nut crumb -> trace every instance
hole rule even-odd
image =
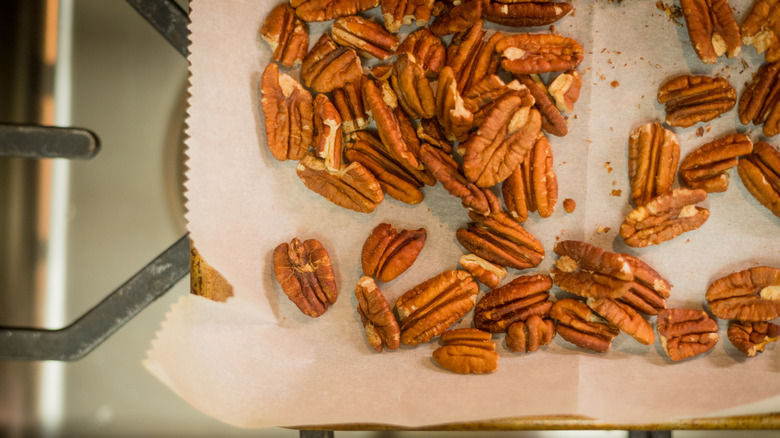
[[[571,198],[567,198],[563,201],[563,205],[564,209],[567,213],[571,213],[575,210],[576,206],[576,202]]]
[[[702,137],[704,133],[704,128],[700,126],[700,127],[697,128],[696,132],[696,136],[698,137]]]
[[[621,196],[622,190],[618,189],[613,189],[611,192],[611,196],[617,197]]]
[[[600,234],[607,233],[609,232],[611,228],[609,227],[599,227],[597,231]]]
[[[607,171],[607,173],[611,173],[613,169],[612,169],[611,165],[611,161],[610,163],[609,161],[604,163],[604,167]]]
[[[616,186],[617,183],[616,180],[613,180],[612,182],[612,186]]]
[[[615,80],[613,80],[610,84],[612,88],[616,88],[619,87],[620,84],[619,81]]]

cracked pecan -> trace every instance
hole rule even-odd
[[[295,10],[297,16],[305,21],[311,22],[328,21],[340,17],[353,15],[359,12],[374,8],[379,5],[380,0],[290,0],[290,4]]]
[[[657,96],[658,103],[665,104],[666,122],[669,126],[689,127],[701,122],[707,122],[731,110],[736,103],[736,92],[726,79],[717,77],[682,75],[669,80],[660,87]]]
[[[619,233],[627,245],[634,247],[642,247],[659,244],[672,239],[686,232],[697,229],[709,218],[709,210],[694,205],[705,200],[707,196],[706,191],[699,189],[681,189],[673,190],[652,199],[646,204],[642,205],[631,211],[621,225]]]
[[[506,213],[499,210],[499,212],[491,212],[489,216],[483,216],[476,214],[469,214],[474,222],[470,222],[466,228],[459,228],[456,232],[456,238],[463,247],[482,258],[496,264],[521,270],[538,266],[544,257],[544,249],[539,241]]]
[[[573,8],[570,3],[562,2],[551,2],[550,0],[530,1],[521,1],[521,2],[498,0],[486,0],[482,7],[482,18],[488,21],[504,25],[516,27],[528,27],[541,26],[554,23],[569,13]]]
[[[510,325],[507,329],[507,333],[505,338],[507,349],[514,352],[519,352],[528,353],[536,351],[541,347],[551,343],[556,334],[555,324],[550,318],[542,318],[537,315],[531,315],[526,321],[518,321]]]
[[[451,153],[453,148],[452,143],[447,138],[443,128],[436,118],[431,118],[429,119],[421,119],[416,129],[418,138],[421,142],[426,143],[446,153]]]
[[[423,69],[416,61],[413,55],[407,53],[397,54],[397,57],[390,80],[398,99],[399,104],[410,118],[418,119],[423,118],[432,118],[435,114],[435,103],[433,91]]]
[[[324,197],[335,204],[345,208],[365,213],[371,213],[383,199],[383,194],[381,186],[372,173],[358,162],[353,162],[347,166],[343,166],[337,171],[331,171],[327,168],[324,160],[316,158],[310,151],[297,165],[296,172],[307,188]]]
[[[342,146],[342,138],[341,119],[336,109],[325,94],[320,94],[315,98],[314,105],[314,136],[312,145],[320,159],[324,159],[324,163],[327,169],[331,171],[338,171],[342,166],[343,149]]]
[[[780,33],[780,23],[776,18],[780,12],[780,5],[777,0],[756,0],[747,16],[742,23],[740,30],[742,40],[742,44],[754,47],[759,55],[766,51],[765,58],[767,62],[774,62],[780,60],[780,40],[777,38]]]
[[[404,24],[410,25],[414,21],[417,26],[424,26],[430,19],[434,0],[381,0],[381,10],[384,21],[385,29],[396,34]]]
[[[496,51],[502,55],[501,66],[512,74],[536,74],[550,72],[571,70],[582,62],[584,55],[584,51],[581,45],[573,39],[552,34],[517,34],[504,37],[496,46]]]
[[[297,238],[293,238],[291,242],[278,245],[273,252],[273,268],[275,276],[288,298],[305,314],[311,317],[318,317],[325,313],[338,297],[338,293],[334,273],[328,253],[319,241],[315,239],[306,240],[302,242]]]
[[[578,100],[582,83],[582,79],[579,73],[575,70],[568,70],[555,78],[548,87],[548,91],[553,98],[557,109],[562,112],[569,112],[573,111],[574,104]]]
[[[529,275],[515,278],[510,282],[486,294],[475,304],[474,323],[476,328],[493,333],[499,333],[506,332],[509,326],[518,321],[525,321],[532,315],[547,317],[553,304],[550,300],[549,291],[552,287],[552,280],[549,275]]]
[[[366,113],[363,103],[359,80],[354,82],[348,83],[343,87],[332,90],[332,100],[342,120],[342,127],[344,134],[349,134],[356,131],[366,129],[373,119]]]
[[[307,51],[309,42],[309,34],[305,23],[295,16],[295,11],[290,5],[282,3],[271,10],[259,32],[261,36],[272,49],[272,59],[280,62],[284,65],[290,67],[301,63]]]
[[[460,256],[459,262],[466,270],[480,282],[493,289],[497,288],[503,278],[507,275],[507,271],[502,267],[494,264],[474,254]]]
[[[671,360],[677,361],[698,355],[706,352],[713,348],[718,341],[719,337],[717,333],[718,323],[702,310],[686,309],[666,309],[659,312],[657,319],[657,328],[663,350]]]
[[[738,114],[740,122],[745,125],[752,123],[757,126],[763,124],[762,134],[771,137],[780,133],[780,79],[780,61],[769,64],[764,64],[758,69],[751,82],[743,92],[738,103]]]
[[[475,185],[467,181],[460,171],[457,162],[447,153],[431,146],[427,144],[422,144],[420,157],[425,166],[450,194],[461,199],[463,206],[468,209],[483,214],[488,214],[490,210],[485,193]]]
[[[321,93],[329,92],[336,88],[341,88],[352,82],[359,81],[363,74],[359,58],[353,49],[337,46],[327,34],[323,35],[306,55],[303,60],[301,68],[301,77],[306,85],[315,91]]]
[[[481,21],[482,5],[482,0],[466,0],[447,9],[446,12],[437,15],[430,27],[431,31],[436,35],[441,36],[453,34],[467,29]]]
[[[383,347],[389,350],[396,350],[400,344],[400,328],[389,304],[371,277],[363,276],[359,280],[355,288],[355,295],[357,299],[357,310],[364,328],[369,345],[378,352],[382,351]]]
[[[666,192],[671,188],[679,161],[680,151],[678,140],[674,133],[663,128],[659,122],[643,124],[632,131],[629,137],[629,177],[632,201],[638,206],[646,204],[653,198]]]
[[[472,328],[462,328],[448,331],[442,334],[440,340],[443,345],[433,352],[433,359],[442,367],[459,374],[481,374],[493,372],[497,369],[498,355],[495,351],[495,343],[491,342],[491,334]]]
[[[715,316],[722,319],[734,319],[744,322],[770,321],[780,316],[780,269],[765,266],[761,266],[733,273],[716,280],[709,286],[705,297],[710,309]]]
[[[375,227],[363,245],[361,259],[362,268],[365,275],[374,276],[384,282],[388,282],[394,279],[409,268],[414,263],[423,247],[427,236],[426,230],[422,228],[415,230],[399,230],[387,223],[382,223]]]
[[[760,322],[744,322],[734,321],[729,327],[727,333],[728,338],[737,349],[749,357],[753,357],[758,353],[764,351],[768,343],[775,342],[780,338],[780,326],[774,323]]]
[[[311,143],[313,134],[313,104],[311,94],[296,81],[286,74],[280,74],[276,63],[269,63],[263,73],[261,81],[261,90],[262,94],[261,103],[265,121],[266,143],[273,156],[281,162],[289,159],[298,160],[305,155]]]
[[[440,70],[444,67],[446,59],[446,49],[440,37],[436,36],[429,28],[425,27],[417,30],[406,37],[401,43],[396,51],[396,55],[403,53],[411,53],[424,69],[427,77],[432,78],[437,77]]]
[[[558,196],[558,187],[557,180],[553,167],[553,157],[549,142],[544,134],[540,133],[533,147],[519,166],[502,185],[502,195],[509,214],[520,222],[524,222],[527,218],[529,211],[533,212],[538,210],[540,217],[546,218],[552,215]]]
[[[399,39],[394,35],[388,32],[381,24],[359,16],[348,16],[336,19],[333,24],[331,29],[331,33],[333,41],[342,46],[355,49],[359,54],[365,57],[374,57],[381,60],[385,60],[392,57],[399,44]]]
[[[737,165],[737,157],[751,153],[753,149],[753,143],[747,135],[734,133],[717,139],[698,148],[689,154],[680,164],[680,173],[682,181],[690,189],[702,189],[709,193],[726,191],[729,181],[727,171]]]
[[[516,75],[517,79],[527,88],[535,100],[534,107],[538,109],[542,118],[541,128],[545,131],[556,136],[565,136],[568,132],[568,127],[566,121],[548,93],[546,87],[537,74],[530,75]]]
[[[717,58],[725,53],[728,58],[733,58],[740,53],[742,44],[739,27],[735,20],[731,9],[727,0],[681,0],[680,3],[686,23],[690,40],[699,59],[706,64],[712,64],[717,62]]]
[[[407,345],[417,345],[428,341],[446,331],[449,326],[462,317],[473,308],[479,289],[477,283],[469,273],[465,271],[448,270],[419,284],[399,297],[396,304],[401,330],[401,342]]]
[[[436,107],[436,117],[444,129],[448,140],[453,141],[466,141],[473,122],[473,114],[465,107],[463,99],[457,88],[457,82],[451,67],[444,67],[441,71],[439,76],[435,101]]]
[[[555,302],[550,311],[550,317],[557,321],[556,332],[564,339],[580,347],[603,353],[609,350],[612,340],[620,333],[618,329],[597,315],[584,303],[576,299],[566,298]]]
[[[646,345],[651,345],[655,339],[655,335],[652,327],[649,322],[642,317],[634,308],[627,304],[614,299],[604,298],[589,298],[586,302],[587,306],[599,315],[622,331],[630,335],[639,342]]]
[[[752,153],[739,159],[737,168],[741,180],[746,188],[761,204],[767,208],[776,216],[780,217],[780,152],[765,142],[759,142],[754,145]]]

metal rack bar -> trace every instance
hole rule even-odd
[[[189,21],[188,16],[182,8],[172,0],[125,0],[144,18],[177,50],[185,57],[188,55],[189,33],[187,26]]]
[[[100,143],[96,134],[89,130],[81,128],[10,124],[0,123],[0,156],[30,158],[56,158],[79,159],[90,159],[98,153],[100,148]]]

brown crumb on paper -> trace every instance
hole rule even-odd
[[[668,20],[675,23],[678,26],[682,26],[682,22],[680,21],[683,17],[683,13],[681,7],[677,5],[668,5],[661,1],[656,1],[656,7],[660,10],[666,13]]]
[[[616,88],[619,87],[620,84],[619,81],[615,80],[613,80],[610,84],[612,88]]]
[[[611,192],[611,196],[617,197],[621,196],[622,190],[618,189],[613,189]]]
[[[606,168],[607,173],[611,173],[613,169],[612,170],[611,163],[612,162],[605,162],[604,165],[605,170]]]
[[[704,128],[700,126],[700,127],[697,128],[696,132],[696,136],[698,137],[702,137],[704,134]]]
[[[576,202],[571,198],[567,198],[563,201],[563,205],[564,209],[567,213],[571,213],[575,210],[576,206]]]
[[[597,231],[600,234],[608,233],[609,232],[611,228],[609,227],[599,227]]]

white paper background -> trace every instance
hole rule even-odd
[[[514,354],[505,349],[503,335],[495,336],[500,359],[498,372],[483,376],[459,376],[439,368],[430,357],[438,343],[377,354],[366,343],[352,290],[360,274],[360,248],[372,228],[384,221],[401,228],[427,228],[428,240],[415,265],[396,280],[379,286],[391,303],[412,286],[446,269],[454,269],[463,250],[455,240],[455,230],[469,222],[464,208],[440,186],[425,188],[425,202],[413,207],[388,198],[369,216],[337,207],[305,188],[295,173],[295,162],[277,162],[266,149],[259,91],[260,77],[271,53],[257,33],[268,11],[277,2],[194,0],[191,5],[191,92],[188,126],[187,216],[191,236],[202,255],[234,285],[236,296],[226,303],[216,303],[194,296],[183,298],[172,309],[152,345],[146,365],[158,377],[199,410],[226,422],[245,427],[351,423],[381,423],[409,426],[535,415],[582,415],[614,423],[655,422],[673,418],[711,414],[780,394],[780,349],[773,345],[757,358],[747,359],[726,340],[726,322],[721,322],[721,340],[710,354],[676,364],[666,358],[658,343],[645,347],[622,333],[607,354],[589,353],[557,337],[549,347],[530,355]],[[727,77],[739,94],[763,60],[746,46],[741,57],[705,67],[691,50],[685,27],[674,24],[651,0],[618,3],[575,1],[575,13],[555,24],[555,32],[579,40],[587,52],[580,70],[585,84],[565,138],[550,137],[559,184],[559,202],[552,217],[543,220],[533,213],[524,226],[542,242],[548,255],[540,267],[521,274],[550,271],[552,247],[557,239],[584,239],[601,247],[640,256],[674,284],[668,307],[703,308],[706,288],[715,278],[759,264],[780,266],[780,221],[748,195],[734,171],[728,192],[712,195],[704,202],[712,217],[698,230],[661,245],[643,249],[627,248],[615,233],[630,208],[626,161],[628,132],[640,124],[663,119],[663,108],[654,100],[659,84],[680,73],[717,74]],[[341,295],[335,305],[318,320],[301,315],[273,279],[271,256],[274,247],[295,237],[319,239],[331,254]],[[704,137],[695,137],[696,128],[676,129],[683,155],[704,143],[732,131],[745,131],[733,110],[712,123]],[[778,398],[748,408],[747,412],[780,412]],[[576,212],[566,215],[560,202],[569,196],[577,202]],[[749,2],[733,2],[740,23]],[[311,45],[326,27],[310,25]],[[755,141],[761,130],[747,129]],[[471,313],[460,324],[470,325]],[[486,24],[489,29],[509,29]]]

